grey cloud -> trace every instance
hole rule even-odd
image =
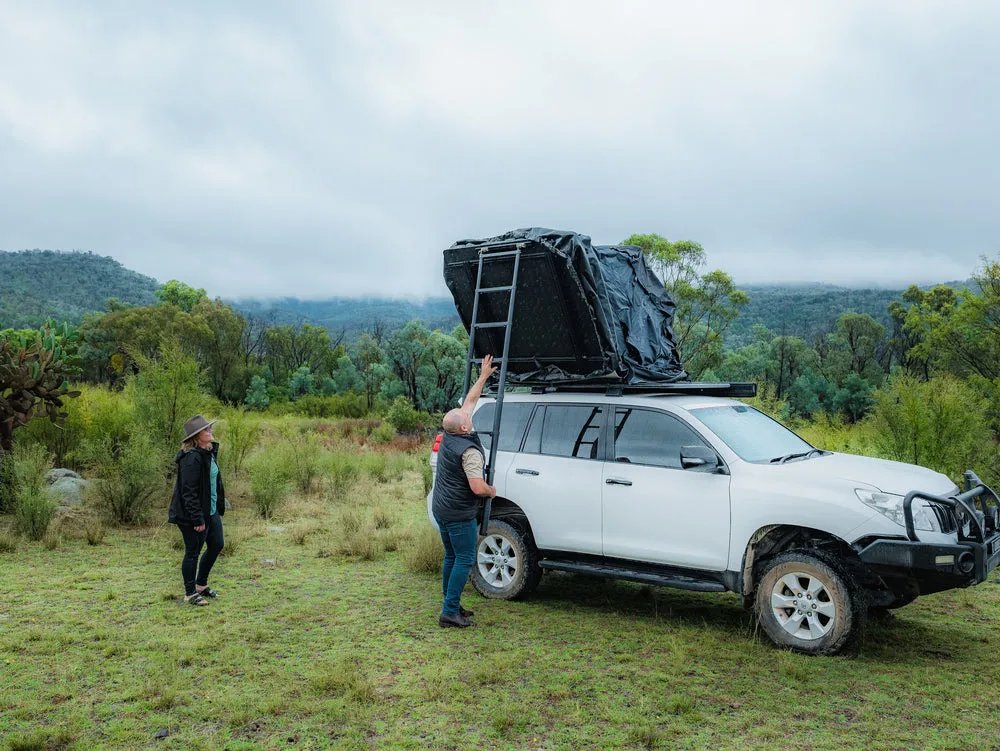
[[[441,294],[440,250],[455,239],[537,224],[583,231],[599,242],[616,242],[637,231],[702,241],[711,263],[742,282],[797,280],[898,284],[965,277],[986,254],[1000,251],[996,210],[999,57],[993,52],[1000,12],[992,3],[903,3],[625,4],[616,10],[603,3],[371,3],[71,4],[0,4],[0,248],[51,247],[92,249],[160,279],[179,278],[224,296],[262,295]]]

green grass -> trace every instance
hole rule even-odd
[[[292,498],[276,521],[261,522],[244,490],[225,519],[226,535],[240,542],[219,561],[210,583],[222,596],[204,609],[181,605],[179,534],[172,526],[107,530],[101,545],[87,545],[86,531],[63,526],[63,542],[53,550],[22,539],[15,554],[0,552],[5,588],[0,620],[0,749],[448,749],[495,748],[575,751],[581,749],[991,749],[1000,742],[998,643],[1000,636],[1000,586],[996,577],[977,588],[923,598],[885,622],[874,622],[856,654],[838,658],[809,658],[777,650],[764,640],[733,595],[699,594],[549,573],[532,599],[519,603],[483,600],[469,588],[463,603],[476,611],[477,627],[464,631],[437,628],[441,584],[437,574],[417,572],[404,554],[426,524],[419,459],[393,459],[338,500],[321,493]],[[366,558],[343,543],[367,527],[382,539],[392,532],[401,549]]]

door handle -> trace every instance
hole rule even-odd
[[[627,479],[621,478],[610,477],[605,480],[606,484],[613,485],[632,486],[632,481]]]
[[[538,476],[539,472],[535,470],[531,469],[523,468],[519,468],[515,470],[517,474],[536,476]]]

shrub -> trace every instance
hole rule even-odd
[[[899,377],[875,394],[876,405],[873,416],[879,451],[893,459],[929,467],[957,479],[967,467],[992,464],[990,435],[983,398],[962,381],[948,377],[939,377],[923,383],[906,377]]]
[[[129,378],[125,391],[126,396],[134,403],[134,421],[148,432],[154,446],[159,450],[172,453],[180,444],[183,437],[183,422],[194,414],[209,411],[212,401],[200,388],[202,373],[196,361],[182,353],[178,343],[172,342],[164,345],[158,358],[153,359],[136,356],[139,373]]]
[[[263,454],[248,463],[250,478],[250,487],[252,500],[259,515],[265,519],[270,519],[287,492],[288,478],[282,472],[274,458],[269,454]]]
[[[62,543],[62,535],[59,529],[54,528],[47,529],[42,538],[42,543],[47,550],[53,550],[59,547]]]
[[[135,427],[126,442],[116,448],[111,441],[106,440],[94,445],[90,449],[93,455],[92,466],[97,477],[96,490],[99,506],[105,510],[114,523],[126,525],[142,523],[147,519],[153,495],[163,487],[163,464],[146,433]]]
[[[367,401],[363,395],[354,393],[343,393],[329,397],[327,400],[330,405],[330,415],[338,417],[357,419],[362,418],[368,413]]]
[[[425,416],[415,410],[409,400],[406,397],[400,396],[394,399],[389,409],[387,416],[387,420],[397,431],[402,433],[413,432],[423,427]]]
[[[104,540],[106,533],[106,529],[103,523],[98,519],[91,519],[86,522],[85,532],[88,545],[95,546],[100,545]]]
[[[389,510],[380,507],[375,509],[373,512],[373,524],[376,529],[389,529],[395,524],[395,517]]]
[[[385,455],[374,453],[358,456],[355,461],[361,474],[379,483],[384,483],[389,479],[388,460]]]
[[[421,573],[432,573],[439,574],[443,565],[444,550],[439,533],[432,527],[428,525],[421,525],[402,552],[402,556],[409,570]]]
[[[268,391],[267,383],[263,377],[256,375],[251,379],[251,383],[245,398],[245,402],[249,408],[257,410],[262,410],[267,408],[270,403],[270,398]]]
[[[359,475],[359,469],[356,457],[350,454],[336,453],[330,456],[327,465],[327,476],[335,495],[342,496]]]
[[[13,509],[15,504],[16,494],[13,460],[12,456],[5,452],[0,451],[0,514],[10,513]]]
[[[292,480],[298,489],[303,492],[309,492],[320,473],[322,448],[316,435],[300,433],[296,435],[288,434],[286,441],[271,450],[279,472],[282,476]]]
[[[94,458],[91,454],[91,448],[108,440],[116,451],[129,440],[130,431],[134,428],[133,406],[127,397],[121,392],[114,392],[101,387],[91,387],[83,386],[81,396],[67,405],[69,414],[66,423],[66,431],[78,431],[79,439],[67,453],[68,463],[75,468],[86,466]]]
[[[229,466],[232,470],[234,477],[238,477],[248,454],[259,442],[262,430],[259,421],[250,417],[243,409],[235,409],[230,411],[224,423],[224,438],[220,452],[220,460]]]
[[[371,435],[373,441],[377,443],[386,444],[390,443],[396,435],[396,432],[390,423],[384,423],[374,430]]]
[[[8,532],[0,532],[0,554],[17,552],[18,544],[18,537],[15,535]]]
[[[11,462],[10,469],[13,480],[13,486],[16,496],[22,493],[41,493],[46,487],[45,473],[52,467],[52,456],[43,446],[32,444],[18,443],[10,457]]]
[[[56,509],[56,504],[46,490],[29,490],[27,491],[19,491],[15,504],[14,515],[16,529],[31,540],[41,540],[45,535]]]

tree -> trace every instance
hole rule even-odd
[[[808,369],[818,369],[818,359],[815,352],[800,337],[784,336],[778,336],[771,340],[769,346],[768,359],[766,367],[767,380],[774,388],[775,397],[780,400],[785,393],[792,385],[798,377]]]
[[[848,311],[838,317],[833,334],[828,335],[828,348],[826,359],[828,375],[832,376],[837,383],[841,382],[848,374],[853,373],[868,381],[880,382],[885,373],[882,363],[887,352],[887,347],[884,339],[885,327],[868,315]]]
[[[876,440],[880,450],[893,459],[929,467],[958,479],[963,471],[973,466],[992,465],[996,457],[989,454],[995,450],[991,441],[985,400],[968,385],[951,376],[934,377],[926,383],[904,375],[894,379],[874,395],[876,404],[873,416]]]
[[[203,297],[191,312],[193,318],[199,325],[197,329],[196,352],[198,361],[204,369],[207,382],[212,392],[220,401],[239,402],[246,391],[246,355],[243,349],[245,342],[246,319],[231,307],[218,298],[213,301]]]
[[[437,330],[430,334],[423,352],[417,375],[417,407],[426,411],[443,411],[457,406],[463,385],[467,351],[467,347],[453,337]]]
[[[252,377],[250,386],[247,392],[245,399],[246,404],[251,408],[261,410],[265,409],[269,406],[270,400],[268,393],[267,384],[266,380],[262,376],[256,375]]]
[[[706,262],[704,248],[693,240],[672,242],[656,234],[633,234],[621,244],[637,246],[642,249],[651,267],[659,275],[676,306],[673,326],[682,363],[693,380],[697,380],[706,370],[719,368],[723,360],[723,334],[749,300],[746,293],[736,288],[730,276],[718,269],[701,274]]]
[[[907,374],[920,378],[925,381],[931,378],[932,362],[936,363],[940,359],[937,355],[934,342],[942,337],[934,335],[944,328],[959,302],[955,289],[941,285],[925,291],[912,284],[902,295],[904,304],[897,301],[892,302],[888,308],[892,321],[893,331],[889,344],[892,359],[901,366]]]
[[[203,289],[197,289],[177,280],[170,280],[155,291],[155,296],[159,303],[173,305],[189,314],[201,300],[207,298],[207,292]]]
[[[15,430],[23,426],[39,412],[44,412],[50,421],[57,424],[63,421],[67,415],[62,409],[65,399],[78,396],[81,392],[71,390],[69,379],[79,373],[76,351],[78,333],[65,324],[58,328],[52,321],[48,321],[37,331],[0,331],[0,455],[13,450]]]
[[[287,386],[288,390],[289,398],[293,401],[303,396],[316,393],[316,378],[311,372],[308,366],[303,365],[294,372],[289,379]]]
[[[395,374],[403,385],[404,393],[412,403],[417,403],[418,393],[417,377],[423,358],[430,334],[424,326],[418,321],[410,321],[401,329],[394,334],[387,344],[386,349],[387,360]]]
[[[341,356],[337,362],[337,368],[333,375],[334,393],[347,393],[363,388],[363,382],[352,360],[347,356]]]
[[[385,360],[385,354],[380,346],[368,333],[361,335],[352,348],[351,358],[361,379],[367,400],[367,407],[370,411],[374,405],[375,397],[379,392],[387,371],[379,367]]]

